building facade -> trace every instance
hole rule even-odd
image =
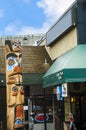
[[[5,40],[18,40],[22,43],[20,44],[26,46],[32,45],[30,46],[36,46],[38,41],[42,39],[41,38],[45,35],[43,34],[31,34],[27,35],[23,35],[9,36],[0,36],[0,45],[4,45],[5,44]]]
[[[60,130],[67,130],[70,122],[69,117],[69,113],[72,112],[74,116],[77,129],[78,130],[82,130],[86,129],[85,123],[86,121],[85,115],[86,103],[86,89],[85,85],[86,79],[86,63],[84,59],[86,51],[85,49],[86,47],[86,36],[85,38],[86,32],[86,15],[85,17],[86,9],[86,2],[84,1],[82,2],[77,0],[71,6],[60,18],[50,29],[46,34],[45,44],[43,42],[39,45],[45,45],[45,47],[53,62],[51,66],[45,74],[42,79],[42,84],[44,89],[48,88],[53,87],[53,90],[56,89],[57,101],[61,103],[58,105],[60,109],[57,108],[55,111],[57,112],[57,117],[59,112],[60,117],[61,123],[60,121],[61,126]],[[65,88],[65,92],[64,92],[63,87]],[[55,130],[58,128],[56,127],[55,126]],[[64,96],[63,91],[65,94]]]

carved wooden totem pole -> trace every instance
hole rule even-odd
[[[19,41],[6,40],[5,42],[6,50],[6,83],[7,99],[7,130],[14,130],[19,129],[23,130],[24,128],[24,113],[23,109],[24,99],[24,90],[22,84],[22,60],[21,45]]]

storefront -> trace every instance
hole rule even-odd
[[[55,130],[55,125],[54,118],[53,114],[54,115],[53,111],[54,113],[54,100],[55,98],[53,94],[52,94],[48,91],[45,92],[44,89],[42,94],[40,90],[37,94],[36,91],[36,89],[34,94],[32,94],[30,93],[30,97],[28,98],[27,96],[26,101],[26,102],[25,106],[29,108],[25,110],[26,116],[27,116],[26,118],[26,122],[29,121],[30,117],[34,118],[33,119],[33,130],[39,130],[37,129],[44,130],[53,130],[51,129]],[[29,127],[30,129],[30,123],[28,127],[28,125],[26,126],[28,130]],[[33,86],[29,86],[30,90],[32,87]],[[32,90],[29,91],[31,92]],[[47,94],[45,93],[48,92]]]
[[[63,122],[64,130],[68,129],[67,128],[67,125],[69,121],[68,117],[68,113],[71,112],[74,114],[77,127],[78,130],[86,128],[85,125],[86,119],[84,115],[86,114],[85,112],[86,106],[86,89],[85,85],[86,79],[86,63],[85,59],[86,51],[86,46],[84,43],[83,45],[79,45],[74,48],[71,50],[67,52],[63,55],[56,59],[54,63],[53,63],[49,69],[45,74],[43,77],[42,81],[43,83],[43,88],[52,87],[62,86],[62,84],[67,83],[68,93],[67,97],[64,97],[64,104],[61,106],[64,107],[63,113],[64,111],[64,117]],[[62,128],[61,130],[63,130]]]

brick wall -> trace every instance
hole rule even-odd
[[[22,46],[22,63],[23,73],[43,73],[45,72],[47,68],[44,64],[45,58],[47,59],[48,63],[52,64],[51,63],[51,60],[44,47],[42,46]],[[0,46],[0,73],[3,74],[5,73],[5,46]]]
[[[51,60],[44,47],[42,46],[23,46],[23,52],[22,50],[23,59],[23,63],[22,61],[23,67],[23,73],[44,73],[46,70],[46,68],[44,64],[45,60],[45,57],[50,64],[51,64]]]

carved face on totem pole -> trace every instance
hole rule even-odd
[[[6,51],[6,75],[7,91],[7,106],[8,112],[7,110],[8,114],[7,112],[9,118],[13,117],[13,127],[14,129],[19,128],[25,127],[24,126],[24,114],[23,110],[24,98],[24,89],[22,85],[22,58],[21,49],[21,45],[19,41],[15,41],[7,40],[5,41]],[[10,113],[11,109],[13,112],[14,116],[11,116]],[[10,119],[9,120],[10,122]]]

